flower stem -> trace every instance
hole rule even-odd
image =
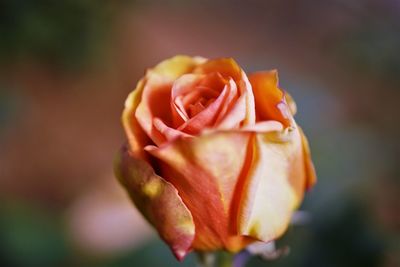
[[[234,265],[234,254],[229,253],[225,252],[223,252],[222,254],[221,252],[219,259],[219,263],[218,267],[233,267]]]
[[[234,267],[233,263],[234,255],[226,252],[199,252],[197,253],[198,257],[198,266],[201,267]]]
[[[208,252],[197,252],[198,260],[198,266],[201,267],[217,267],[215,266],[216,260],[216,253]]]

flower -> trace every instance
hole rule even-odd
[[[236,252],[255,241],[269,242],[281,236],[288,226],[292,214],[302,200],[304,191],[312,186],[316,179],[306,138],[293,118],[297,108],[290,96],[278,87],[278,76],[276,70],[253,73],[248,77],[232,58],[207,59],[199,57],[176,56],[159,63],[156,67],[149,69],[125,102],[122,120],[128,142],[120,151],[115,164],[115,173],[144,217],[156,228],[160,236],[170,247],[177,258],[182,259],[190,250],[209,251],[221,249]]]

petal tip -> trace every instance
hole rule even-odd
[[[173,252],[173,253],[177,260],[181,262],[183,261],[185,257],[188,253],[190,251],[181,249],[176,249],[171,251]]]

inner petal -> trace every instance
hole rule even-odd
[[[194,90],[188,93],[182,97],[183,106],[186,108],[191,104],[193,104],[196,102],[202,101],[205,102],[201,104],[205,104],[208,100],[217,98],[220,93],[220,90],[215,90],[215,89],[203,86],[198,86],[194,88]]]
[[[183,96],[192,91],[200,82],[205,76],[200,74],[185,74],[180,77],[173,83],[171,91],[171,105],[173,125],[176,128],[189,119],[189,117],[184,106],[183,101]]]
[[[205,106],[200,102],[195,103],[197,104],[190,104],[188,108],[189,110],[190,117],[194,117],[195,116],[205,109]]]
[[[173,116],[173,126],[176,128],[181,129],[185,128],[190,120],[210,107],[219,97],[222,93],[223,90],[229,82],[223,76],[215,72],[214,73],[202,74],[185,74],[174,82],[171,92],[171,105]],[[206,114],[203,114],[203,119]],[[221,103],[223,99],[218,102]],[[213,106],[220,106],[217,104]]]
[[[202,109],[204,109],[187,121],[177,129],[190,134],[197,134],[205,127],[211,126],[216,120],[217,116],[220,112],[222,108],[225,104],[227,97],[231,90],[229,86],[225,86],[218,98],[214,101],[207,106],[209,107],[202,107],[201,102],[197,107]],[[194,105],[192,109],[196,108]]]

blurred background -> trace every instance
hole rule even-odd
[[[290,254],[276,261],[266,262],[255,257],[246,266],[287,266],[346,267],[369,266],[400,267],[400,121],[399,117],[400,83],[400,2],[396,0],[271,1],[265,0],[174,1],[14,0],[0,0],[0,266],[12,267],[49,266],[103,267],[142,266],[193,266],[195,256],[191,255],[180,265],[131,204],[113,176],[112,164],[115,153],[125,139],[120,122],[124,100],[148,67],[176,54],[200,55],[206,57],[234,57],[247,72],[275,68],[279,69],[281,86],[294,96],[298,105],[297,120],[309,138],[319,181],[306,197],[302,210],[308,211],[311,219],[306,225],[292,227],[278,243],[278,247],[290,246]]]

